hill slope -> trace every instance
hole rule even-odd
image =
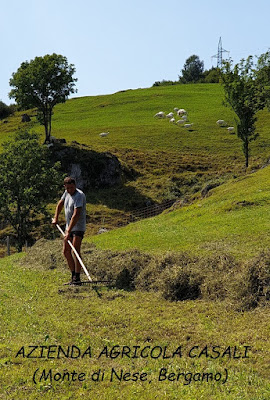
[[[269,397],[269,345],[268,306],[243,313],[235,312],[227,302],[194,301],[168,302],[161,298],[158,293],[99,288],[96,292],[85,286],[79,288],[62,286],[68,274],[65,264],[62,259],[61,269],[56,266],[56,260],[45,247],[35,252],[34,265],[29,262],[29,254],[1,259],[0,308],[2,318],[0,354],[0,399],[69,399],[90,396],[94,399],[152,399],[160,397],[171,399],[182,398],[192,400],[196,398],[224,400],[240,398],[244,400],[263,400]],[[192,204],[102,235],[85,238],[101,248],[122,249],[137,248],[154,253],[187,250],[194,253],[223,251],[236,254],[240,258],[245,258],[268,246],[268,224],[270,171],[268,166],[252,174],[232,177],[245,172],[241,167],[243,160],[240,143],[236,137],[217,127],[215,121],[223,116],[231,124],[232,113],[222,106],[222,91],[219,85],[192,85],[186,86],[148,89],[73,100],[56,108],[54,118],[54,135],[83,143],[98,151],[111,151],[136,172],[134,179],[117,188],[88,193],[88,212],[91,219],[103,219],[110,207],[112,213],[122,212],[148,199],[155,201],[171,196],[192,194],[195,200]],[[269,156],[270,134],[267,127],[268,112],[259,114],[260,139],[252,145],[252,168],[260,166]],[[142,349],[168,350],[167,355],[182,345],[183,355],[172,357],[142,356],[131,358],[112,355],[99,357],[103,349],[113,349],[114,346]],[[194,129],[190,132],[169,124],[168,120],[153,120],[154,113],[161,110],[169,111],[175,106],[187,108]],[[65,352],[73,345],[83,351],[91,346],[92,355],[75,359],[54,353],[61,345]],[[209,192],[210,196],[202,199],[199,192],[204,184],[213,179],[227,182]],[[28,352],[34,347],[42,351],[42,358],[23,357],[22,347]],[[14,120],[0,126],[1,140],[15,124]],[[213,374],[218,379],[201,382],[203,372]],[[162,367],[170,374],[164,381],[158,379]],[[72,374],[82,373],[86,380],[70,380]],[[94,381],[93,373],[104,372],[104,380]],[[97,133],[109,129],[110,135],[102,140]],[[60,240],[46,245],[56,247],[60,259]],[[115,374],[110,381],[113,368],[117,374],[128,374],[120,381]],[[147,374],[147,381],[134,378],[134,374]],[[51,380],[44,377],[50,370],[53,376]],[[228,376],[226,383],[222,379],[227,370]],[[242,355],[248,347],[249,357]],[[42,266],[42,259],[46,259],[47,267]],[[92,257],[91,248],[87,256]]]
[[[228,134],[227,130],[216,125],[217,119],[224,119],[232,126],[234,122],[234,113],[223,105],[223,88],[218,84],[193,84],[122,91],[115,94],[72,99],[55,107],[52,124],[53,135],[59,138],[65,138],[70,146],[73,141],[81,143],[85,149],[90,149],[97,152],[108,151],[116,155],[129,173],[124,185],[110,189],[92,189],[87,193],[89,218],[88,233],[96,233],[99,227],[111,228],[120,224],[130,211],[151,204],[169,199],[192,198],[209,183],[222,183],[233,177],[245,174],[244,159],[241,148],[241,141],[234,135]],[[268,160],[270,152],[270,133],[268,129],[269,112],[263,111],[258,114],[257,126],[260,137],[251,145],[251,163],[250,170],[260,167]],[[157,111],[171,112],[175,107],[184,108],[188,111],[189,122],[194,124],[190,130],[170,123],[168,119],[159,120],[154,118]],[[20,113],[9,119],[9,123],[0,123],[0,141],[11,135],[16,126],[25,127],[30,125],[19,123]],[[43,134],[43,128],[33,121],[33,129]],[[98,133],[110,131],[107,137],[101,138]]]
[[[270,200],[270,166],[253,173],[231,181],[212,190],[209,197],[195,201],[192,205],[182,207],[169,213],[165,212],[160,216],[135,223],[123,228],[88,240],[94,241],[99,247],[121,250],[129,248],[134,248],[154,252],[165,252],[171,250],[183,251],[187,250],[195,253],[214,252],[229,252],[240,258],[247,258],[263,249],[269,248],[269,217],[268,219]]]
[[[143,151],[147,150],[180,152],[181,153],[192,152],[196,153],[201,152],[213,155],[217,153],[227,156],[237,156],[241,150],[241,146],[235,135],[228,135],[226,129],[219,128],[216,124],[216,119],[225,119],[229,125],[234,125],[234,115],[231,110],[223,105],[223,88],[218,84],[195,84],[191,85],[180,85],[123,91],[110,95],[76,98],[57,106],[53,118],[53,134],[59,137],[64,137],[69,141],[75,140],[103,150],[122,149],[130,148]],[[188,113],[189,122],[194,123],[192,133],[168,123],[169,119],[159,120],[153,118],[157,111],[172,112],[174,107],[185,108]],[[269,138],[263,127],[264,117],[259,120],[258,128],[261,134],[260,142]],[[98,133],[109,131],[110,135],[104,139],[100,138]],[[259,155],[258,146],[255,143],[253,154]],[[269,113],[264,116],[269,118]]]

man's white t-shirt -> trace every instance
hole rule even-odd
[[[74,209],[79,208],[81,208],[81,211],[80,216],[78,221],[72,229],[72,231],[81,231],[85,232],[86,226],[86,199],[85,195],[80,189],[76,188],[76,190],[73,195],[70,195],[66,190],[60,199],[64,201],[64,206],[66,222],[66,229],[68,228],[69,224],[74,212]]]

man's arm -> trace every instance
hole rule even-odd
[[[64,204],[64,200],[61,199],[58,203],[56,207],[55,214],[52,220],[52,224],[56,225],[58,223],[58,219],[59,215],[61,212],[63,208]]]

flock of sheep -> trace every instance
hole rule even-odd
[[[162,111],[160,111],[154,115],[154,118],[165,119],[163,118],[168,118],[170,123],[175,124],[182,126],[187,129],[191,130],[193,123],[187,123],[188,119],[187,112],[185,109],[181,108],[180,109],[175,107],[173,112],[166,114]],[[232,126],[227,127],[227,124],[228,125],[225,120],[216,120],[216,124],[221,127],[226,127],[228,132],[232,134],[236,133],[235,132],[234,127]],[[107,137],[109,134],[109,132],[103,132],[98,135],[101,137]],[[181,119],[176,120],[174,113],[176,113],[176,116]]]
[[[218,126],[222,127],[226,127],[228,132],[232,134],[236,133],[235,132],[234,128],[233,126],[229,126],[228,128],[227,125],[228,125],[225,120],[217,120],[216,122]]]
[[[184,127],[190,130],[192,128],[193,124],[194,123],[187,123],[188,119],[186,110],[182,108],[181,109],[175,108],[174,107],[174,111],[167,114],[166,114],[162,111],[160,111],[154,115],[154,118],[160,118],[158,119],[168,118],[170,123],[176,124]],[[227,127],[227,125],[229,125],[224,121],[226,120],[220,120],[216,121],[217,125],[221,127],[226,127],[228,132],[232,134],[236,133],[235,132],[234,127],[232,126]],[[176,120],[174,114],[175,111],[177,117],[180,117],[180,119]]]
[[[166,114],[162,111],[159,112],[154,115],[155,118],[159,118],[160,119],[164,118],[168,118],[170,123],[179,125],[184,127],[185,128],[189,129],[192,128],[193,124],[194,123],[187,123],[188,119],[187,112],[185,109],[181,108],[174,108],[174,111]],[[174,117],[174,112],[176,113],[176,116],[180,118],[181,119],[176,120],[175,116]]]

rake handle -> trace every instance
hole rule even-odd
[[[68,242],[68,243],[72,249],[77,258],[85,273],[90,282],[92,282],[92,279],[89,274],[82,260],[77,251],[69,239]],[[64,232],[58,224],[56,224],[56,226],[62,235],[65,236]]]

